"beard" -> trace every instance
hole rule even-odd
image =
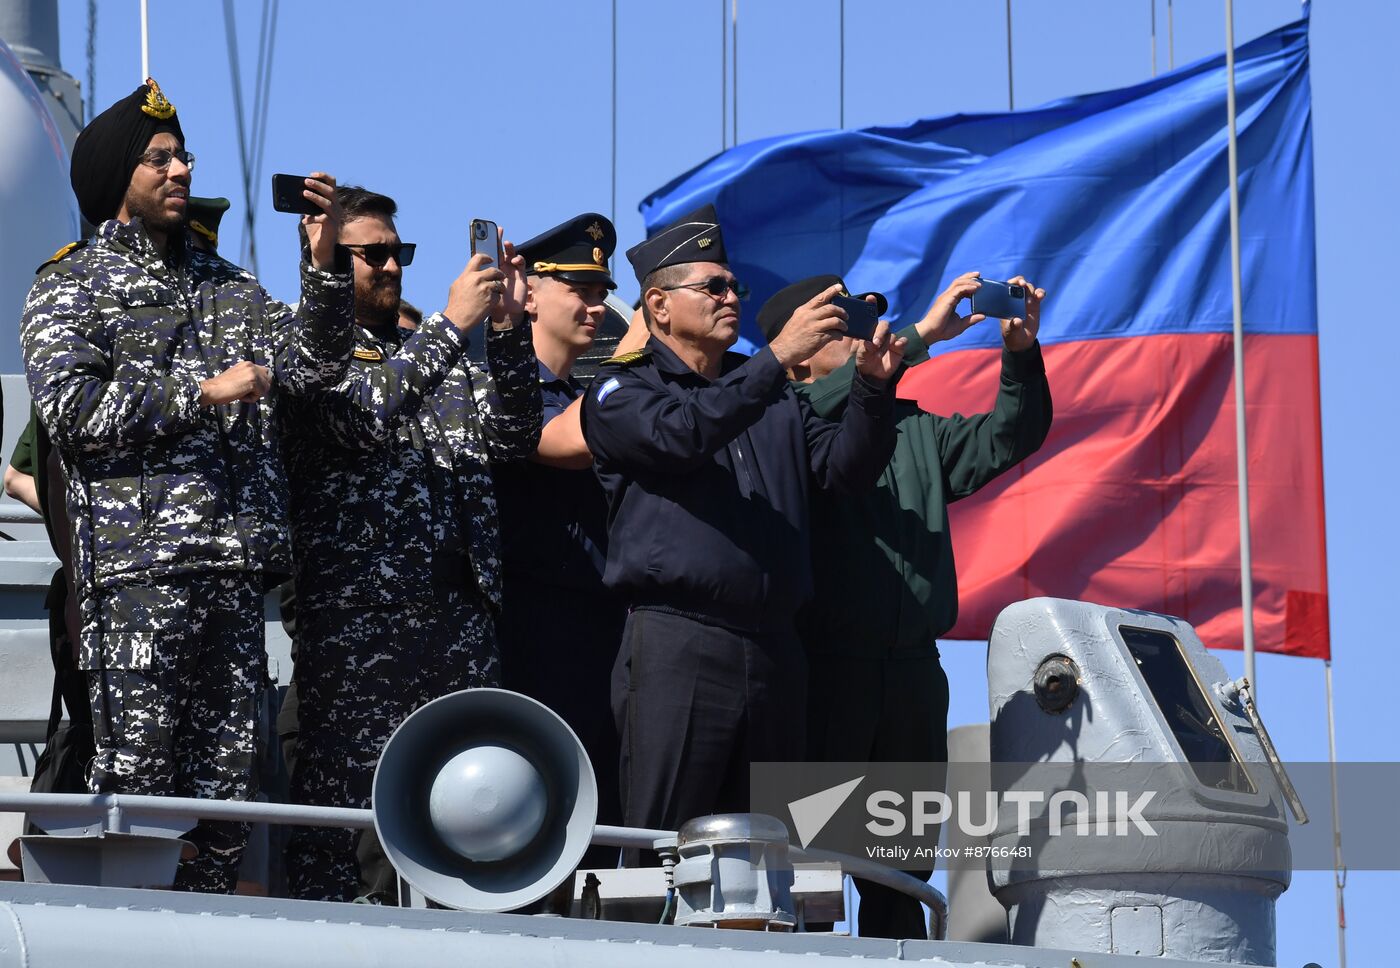
[[[355,288],[355,311],[358,321],[372,328],[382,328],[397,325],[401,292],[401,280],[388,276],[377,279],[367,280],[362,284],[358,279]]]
[[[134,218],[139,217],[146,227],[168,235],[182,229],[185,223],[185,213],[171,215],[163,209],[163,202],[167,196],[162,193],[150,197],[128,194],[125,199],[125,206],[129,214]]]

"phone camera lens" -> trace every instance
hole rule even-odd
[[[1013,285],[1008,287],[1009,294],[1012,298],[1021,299],[1025,298],[1025,288],[1019,285]]]
[[[475,237],[478,239],[484,239],[486,234],[484,226],[478,224],[475,228]]]

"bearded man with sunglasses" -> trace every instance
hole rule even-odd
[[[356,328],[350,372],[339,382],[294,405],[285,444],[291,476],[296,582],[298,740],[290,790],[294,802],[368,807],[374,767],[388,735],[419,705],[462,688],[498,685],[499,665],[494,625],[501,594],[499,531],[489,462],[525,458],[534,452],[541,426],[541,405],[530,325],[524,310],[526,285],[522,259],[504,242],[505,267],[476,254],[449,289],[447,306],[410,333],[397,327],[403,268],[412,260],[413,247],[398,238],[394,200],[355,186],[336,189],[345,217],[342,240],[355,259]],[[357,864],[355,831],[298,827],[287,845],[288,886],[294,897],[342,901],[378,891],[377,877]],[[487,330],[484,369],[468,363],[467,333],[484,324]]]
[[[285,403],[344,376],[351,350],[352,282],[348,252],[337,246],[340,218],[331,176],[315,173],[303,192],[322,213],[302,219],[308,239],[299,313],[273,300],[246,271],[189,244],[186,222],[194,156],[186,151],[175,107],[150,80],[93,120],[78,137],[72,154],[71,180],[81,211],[97,228],[93,238],[67,246],[42,267],[25,305],[21,334],[27,379],[37,414],[58,452],[65,480],[79,621],[80,665],[86,672],[97,747],[88,778],[93,792],[250,799],[256,792],[254,729],[258,695],[266,673],[262,594],[291,570],[283,465],[278,442]],[[226,892],[233,887],[248,828],[244,824],[202,822],[188,836],[200,853],[179,866],[177,888]]]
[[[700,815],[748,811],[750,762],[795,759],[804,754],[806,660],[794,626],[797,612],[812,591],[807,522],[811,487],[851,492],[871,488],[894,450],[893,383],[905,341],[891,339],[885,323],[859,348],[849,404],[840,422],[823,420],[792,392],[784,370],[845,333],[845,312],[830,301],[841,289],[833,285],[805,303],[779,339],[750,358],[727,352],[739,334],[739,285],[729,269],[715,209],[706,205],[627,252],[641,285],[643,308],[651,335],[644,349],[605,362],[583,400],[582,430],[610,504],[606,584],[630,606],[614,678],[613,705],[622,739],[621,792],[626,825],[672,829]]]

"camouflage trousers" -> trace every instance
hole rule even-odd
[[[471,687],[498,685],[499,661],[493,621],[483,601],[474,591],[440,590],[432,602],[407,603],[394,609],[313,608],[306,604],[298,610],[297,654],[294,676],[299,702],[299,735],[291,789],[292,802],[363,808],[369,806],[374,769],[383,746],[399,723],[418,706],[448,693]],[[352,900],[360,882],[356,852],[357,830],[297,827],[290,835],[286,853],[288,886],[292,897],[327,900]]]
[[[255,725],[258,695],[266,675],[262,592],[257,575],[236,572],[199,574],[124,586],[99,593],[94,613],[96,626],[83,629],[81,664],[86,671],[97,749],[88,783],[93,792],[249,800],[257,793]],[[231,893],[248,833],[247,824],[201,821],[186,837],[196,845],[199,855],[180,864],[175,887],[182,890]]]

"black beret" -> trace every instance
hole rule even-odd
[[[602,282],[611,289],[617,288],[608,269],[608,262],[615,249],[617,239],[615,228],[609,218],[592,212],[579,215],[541,233],[528,241],[516,246],[517,253],[523,256],[528,274],[554,276],[572,282]]]
[[[186,220],[189,228],[206,238],[217,248],[219,228],[222,216],[231,206],[229,199],[222,197],[203,197],[190,195],[187,201]]]
[[[729,264],[716,211],[713,205],[708,204],[663,228],[650,238],[628,250],[626,254],[633,267],[639,283],[655,270],[671,265],[698,262]]]
[[[841,284],[843,295],[850,295],[841,276],[827,274],[803,279],[782,289],[767,300],[757,315],[757,323],[766,340],[770,342],[776,337],[797,309],[833,285]],[[871,295],[875,296],[878,316],[883,317],[888,308],[888,302],[885,296],[877,292],[856,294],[853,298],[862,299]]]
[[[184,138],[175,107],[166,98],[154,80],[149,77],[144,84],[94,118],[79,134],[74,144],[70,167],[70,180],[82,213],[89,223],[97,225],[116,216],[121,207],[135,169],[153,137],[159,132],[170,132],[184,145]]]

